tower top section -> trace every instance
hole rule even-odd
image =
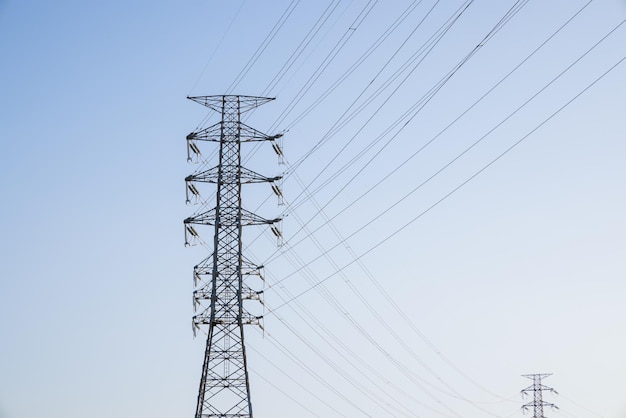
[[[238,95],[212,95],[210,96],[200,96],[186,97],[189,99],[203,105],[221,114],[225,106],[225,105],[231,103],[236,105],[240,114],[253,109],[271,101],[275,100],[275,98],[262,97]]]

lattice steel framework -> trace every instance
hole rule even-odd
[[[208,332],[195,418],[252,418],[252,411],[244,339],[243,324],[260,325],[261,317],[250,314],[243,306],[243,300],[261,300],[262,291],[254,291],[243,279],[251,275],[261,276],[260,268],[245,258],[242,252],[242,226],[269,224],[275,235],[280,236],[277,224],[281,219],[265,219],[242,208],[241,191],[242,183],[270,182],[275,193],[280,194],[278,183],[280,177],[265,177],[241,166],[241,142],[270,140],[275,150],[281,150],[276,140],[280,135],[268,136],[242,123],[241,114],[274,99],[269,98],[231,95],[215,96],[201,96],[188,98],[221,114],[221,121],[209,127],[193,132],[187,136],[188,158],[203,161],[197,141],[207,141],[219,143],[219,161],[217,166],[207,169],[202,168],[186,178],[187,201],[202,201],[196,183],[212,183],[217,185],[215,208],[201,211],[184,220],[186,243],[201,239],[193,225],[209,225],[214,227],[213,253],[194,267],[194,309],[200,312],[193,317],[194,334],[197,328],[208,325]]]
[[[522,410],[527,413],[532,407],[533,413],[533,418],[545,418],[544,413],[544,408],[547,407],[555,409],[559,409],[556,405],[543,401],[543,392],[546,391],[557,393],[554,389],[546,386],[541,383],[544,378],[551,376],[551,374],[531,374],[522,376],[533,380],[533,384],[521,391],[522,395],[528,395],[532,393],[533,401],[522,406]]]

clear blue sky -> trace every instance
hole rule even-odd
[[[245,230],[248,256],[266,267],[265,333],[247,328],[253,404],[256,417],[521,417],[519,391],[531,383],[520,374],[554,373],[545,383],[561,394],[545,398],[562,409],[547,416],[625,418],[626,335],[626,207],[625,128],[626,62],[611,68],[625,57],[626,1],[615,0],[497,1],[231,1],[0,1],[0,143],[2,192],[0,246],[0,418],[191,417],[194,411],[205,336],[192,337],[192,267],[211,251],[201,245],[185,248],[182,221],[200,208],[185,205],[184,178],[198,167],[186,162],[185,135],[217,119],[184,96],[216,94],[264,95],[278,98],[249,115],[245,122],[266,133],[284,132],[285,165],[279,165],[269,146],[245,146],[247,166],[268,175],[289,171],[283,187],[287,205],[278,207],[269,187],[254,184],[244,188],[244,206],[270,218],[282,213],[285,245],[276,253],[276,242],[266,230]],[[463,4],[470,4],[426,55],[419,49]],[[431,97],[427,94],[460,62],[464,63]],[[417,6],[386,36],[388,27],[412,4]],[[487,36],[512,7],[515,12],[492,36]],[[211,243],[209,227],[200,232]],[[202,193],[211,201],[209,186]]]

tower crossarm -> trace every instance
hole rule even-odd
[[[242,213],[241,222],[242,226],[255,225],[260,225],[265,224],[272,225],[281,221],[283,218],[266,219],[259,216],[249,211],[242,209]]]
[[[225,107],[229,106],[233,107],[237,107],[240,114],[253,109],[266,103],[275,100],[275,98],[261,97],[238,95],[213,95],[209,96],[188,96],[187,98],[193,101],[209,108],[221,114]]]
[[[270,141],[274,141],[282,137],[282,134],[268,135],[241,122],[238,134],[234,138],[239,140],[242,143],[249,142]],[[189,133],[186,137],[187,141],[197,141],[220,142],[223,137],[222,122],[219,122],[203,129]]]
[[[265,280],[261,271],[263,268],[263,266],[259,266],[253,263],[246,260],[242,260],[242,265],[241,269],[242,275],[249,276],[257,276],[263,281]]]
[[[260,326],[262,318],[264,317],[252,315],[242,310],[241,316],[236,316],[229,318],[221,316],[211,323],[210,308],[207,308],[204,312],[198,315],[194,316],[192,320],[194,328],[198,329],[203,325],[237,325],[241,319],[241,325],[255,325]]]
[[[241,209],[241,217],[239,218],[236,213],[233,213],[226,210],[224,212],[219,218],[219,222],[217,221],[215,208],[187,218],[183,221],[185,225],[193,224],[200,225],[206,225],[215,226],[218,222],[220,226],[230,227],[240,225],[240,226],[261,225],[265,224],[270,225],[280,222],[283,218],[266,219],[245,209]]]
[[[192,132],[186,136],[187,141],[194,141],[196,140],[201,141],[220,142],[222,135],[222,122],[219,122],[210,126],[197,131]]]
[[[241,296],[243,300],[255,300],[260,302],[263,304],[262,296],[264,292],[251,289],[248,285],[243,284],[242,287]],[[211,300],[212,296],[212,289],[208,286],[206,286],[201,288],[194,291],[193,294],[194,306],[203,300]]]
[[[198,182],[208,183],[212,183],[216,184],[218,182],[219,174],[219,166],[211,168],[207,170],[197,172],[186,177],[185,180],[187,183]]]
[[[529,395],[536,391],[545,391],[553,393],[558,395],[558,392],[552,388],[541,384],[536,387],[532,385],[522,390],[521,393],[525,395]]]
[[[198,280],[202,280],[202,276],[208,276],[212,275],[213,271],[213,252],[210,255],[193,267],[193,271],[194,277],[194,281],[196,284]]]
[[[267,182],[272,183],[280,180],[283,176],[278,176],[270,177],[262,175],[242,166],[239,173],[235,172],[234,179],[225,179],[222,173],[222,182],[236,181],[239,180],[242,184],[251,183],[260,183]],[[200,182],[217,184],[219,180],[219,165],[206,170],[195,173],[186,177],[185,181],[189,183],[192,182]]]
[[[273,141],[282,137],[282,134],[270,135],[261,132],[241,122],[240,129],[240,141],[243,142]]]

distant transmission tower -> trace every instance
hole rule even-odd
[[[207,169],[204,163],[199,170],[185,179],[187,188],[187,201],[204,204],[195,183],[214,183],[217,187],[215,208],[203,207],[200,212],[184,220],[186,245],[201,238],[193,225],[209,225],[214,227],[213,253],[194,267],[194,281],[196,288],[193,294],[194,308],[201,311],[193,317],[194,334],[200,326],[209,326],[198,396],[195,418],[252,418],[252,412],[243,328],[244,324],[260,325],[261,317],[253,315],[244,309],[243,300],[261,300],[262,291],[253,290],[243,279],[254,275],[261,277],[260,268],[245,258],[242,252],[242,226],[269,224],[274,234],[281,237],[277,225],[280,219],[265,219],[242,208],[241,189],[242,183],[270,182],[276,195],[281,195],[278,183],[280,177],[265,177],[241,166],[241,143],[253,141],[272,141],[273,148],[280,156],[282,152],[276,140],[282,135],[268,136],[242,123],[241,114],[274,99],[269,98],[231,95],[190,97],[190,99],[221,114],[221,122],[187,135],[188,159],[206,163],[202,157],[197,141],[207,141],[219,143],[218,165]]]
[[[552,388],[542,385],[542,379],[547,378],[553,374],[529,374],[522,376],[533,380],[533,384],[521,391],[522,395],[530,395],[532,392],[533,401],[522,406],[522,410],[526,412],[532,409],[533,411],[533,418],[545,418],[544,413],[544,408],[547,407],[554,409],[558,409],[557,405],[543,401],[542,392],[547,391],[557,394],[557,392]]]

